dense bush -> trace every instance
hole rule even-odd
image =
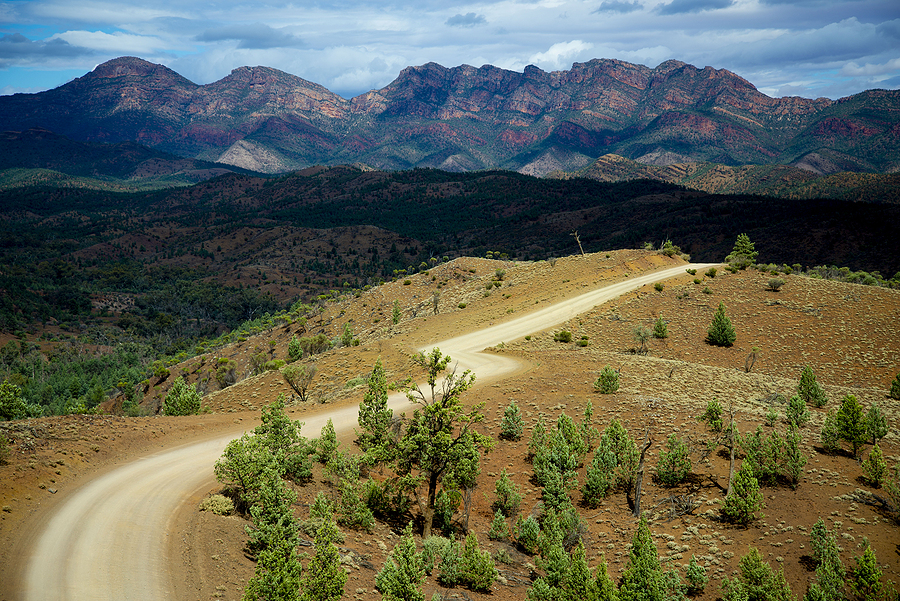
[[[199,511],[207,511],[222,516],[232,514],[235,508],[233,501],[229,498],[219,494],[215,494],[203,499],[199,506]]]
[[[666,322],[660,315],[657,319],[654,325],[653,336],[658,339],[663,339],[668,338],[669,335]]]
[[[723,409],[718,400],[714,398],[713,400],[709,401],[703,414],[697,419],[706,423],[713,432],[719,432],[723,429],[722,415]]]
[[[730,522],[742,525],[747,525],[758,517],[757,513],[763,508],[763,496],[759,489],[758,482],[749,463],[743,462],[734,477],[731,493],[726,497],[721,511],[724,518]]]
[[[804,400],[798,395],[793,395],[788,402],[785,413],[785,418],[788,423],[792,423],[799,427],[803,426],[810,420],[810,413]]]
[[[558,342],[569,343],[572,341],[572,333],[567,330],[562,330],[555,333],[554,336],[554,340]]]
[[[619,372],[607,364],[601,371],[600,375],[594,383],[594,389],[603,394],[610,394],[616,392],[619,387]]]
[[[420,588],[426,577],[426,572],[422,555],[416,549],[416,545],[412,533],[412,526],[411,521],[405,529],[402,537],[387,559],[382,569],[376,576],[375,582],[377,590],[382,594],[382,598],[387,601],[424,601],[425,595]]]
[[[666,444],[666,449],[660,452],[656,470],[657,477],[664,486],[673,486],[684,481],[691,472],[692,465],[690,457],[690,452],[686,444],[674,434],[670,434]]]
[[[872,449],[867,459],[863,461],[861,467],[864,474],[869,481],[874,487],[879,488],[883,484],[885,476],[887,473],[887,466],[882,452],[878,444],[875,444]]]
[[[761,555],[756,548],[751,548],[749,552],[741,558],[739,563],[740,573],[734,578],[724,577],[721,585],[724,601],[795,601],[781,568],[777,573],[763,560]]]
[[[495,487],[495,491],[496,499],[492,506],[496,511],[500,511],[505,517],[512,517],[517,513],[521,504],[522,496],[519,487],[510,479],[505,467],[496,482]]]
[[[821,407],[826,404],[827,399],[824,391],[817,382],[814,374],[810,366],[806,365],[801,375],[797,391],[798,396],[806,402],[816,407]]]
[[[504,412],[504,416],[501,423],[501,427],[500,438],[515,441],[521,440],[523,432],[523,421],[521,415],[521,411],[513,399],[506,408]]]
[[[736,339],[736,333],[732,324],[726,313],[725,304],[720,301],[712,322],[709,327],[706,340],[711,345],[728,347],[732,346]]]
[[[165,398],[163,405],[163,411],[164,415],[177,416],[194,415],[199,413],[201,408],[201,395],[197,392],[195,388],[185,383],[183,378],[180,375],[174,382],[172,387]]]

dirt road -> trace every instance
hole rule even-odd
[[[31,548],[23,581],[24,598],[30,600],[159,600],[173,597],[166,552],[171,520],[185,499],[209,482],[213,465],[228,442],[241,432],[237,430],[226,436],[178,447],[148,456],[108,472],[84,485],[56,508]],[[484,348],[553,327],[595,306],[641,286],[684,273],[686,266],[704,270],[708,265],[683,265],[628,279],[491,327],[430,345],[422,350],[437,346],[464,369],[473,369],[480,382],[498,380],[522,367],[515,359],[493,353],[480,353]],[[330,417],[338,431],[356,426],[356,406],[349,407],[304,417],[306,435],[315,436]],[[408,402],[402,395],[394,395],[390,402],[395,411],[404,409]]]

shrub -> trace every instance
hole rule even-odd
[[[619,372],[608,365],[606,365],[601,372],[594,384],[594,389],[603,394],[610,394],[616,392],[619,387]]]
[[[778,292],[785,283],[783,279],[777,278],[769,278],[768,283],[769,289],[773,291]]]
[[[417,552],[415,541],[412,534],[412,523],[410,522],[405,529],[399,543],[395,546],[380,572],[375,577],[376,586],[385,601],[425,601],[425,596],[420,588],[426,577],[426,572],[421,552]]]
[[[538,551],[541,532],[540,526],[534,517],[528,516],[527,518],[518,520],[516,524],[516,541],[523,550],[527,553],[533,555]]]
[[[316,460],[322,464],[327,464],[332,457],[339,446],[332,420],[329,418],[321,430],[320,437],[316,443]]]
[[[892,382],[889,392],[889,397],[896,400],[900,400],[900,373],[898,373]]]
[[[873,447],[867,459],[862,463],[861,467],[864,474],[871,484],[877,488],[881,487],[887,472],[887,466],[880,448],[877,442]]]
[[[308,401],[308,390],[317,372],[317,368],[315,365],[295,364],[290,364],[281,369],[281,375],[298,396],[301,402]]]
[[[691,595],[698,595],[702,593],[708,581],[708,577],[705,568],[697,561],[696,557],[692,554],[691,559],[685,571],[685,577],[687,581],[687,592]]]
[[[851,445],[854,458],[858,455],[859,448],[865,443],[868,438],[867,426],[862,407],[859,403],[854,395],[848,395],[843,399],[841,407],[836,414],[836,423],[840,437]]]
[[[656,282],[654,285],[654,289],[658,292],[662,292],[664,288],[664,284],[660,282]]]
[[[667,325],[664,319],[660,316],[656,321],[654,325],[653,336],[658,339],[663,339],[668,338],[669,334],[668,333]]]
[[[799,395],[794,395],[789,400],[786,408],[785,415],[786,421],[800,427],[804,426],[810,420],[810,413],[805,402],[801,399]]]
[[[798,385],[797,394],[806,402],[816,407],[823,407],[827,401],[824,391],[816,381],[815,376],[810,366],[806,365],[802,373]]]
[[[701,291],[705,294],[711,295],[714,292],[707,286]]]
[[[504,412],[504,416],[501,423],[501,427],[500,438],[510,440],[516,441],[520,440],[523,434],[523,421],[521,416],[521,412],[514,400],[511,400]]]
[[[392,324],[397,325],[400,320],[402,315],[399,302],[398,300],[394,300],[392,306]],[[464,308],[463,306],[459,308]]]
[[[731,493],[725,499],[722,509],[723,517],[728,521],[742,525],[747,525],[758,517],[757,513],[763,506],[763,496],[759,490],[759,486],[749,462],[744,461],[734,477]]]
[[[237,366],[236,362],[227,358],[219,358],[217,361],[215,378],[221,389],[223,389],[234,384],[237,380],[236,370]]]
[[[656,470],[657,477],[664,486],[673,486],[684,481],[690,473],[692,467],[689,450],[686,444],[673,433],[667,438],[666,449],[660,452]]]
[[[881,589],[881,584],[880,579],[882,575],[882,571],[878,566],[876,555],[871,545],[866,540],[866,547],[864,553],[860,556],[856,558],[857,565],[852,571],[852,577],[850,581],[850,585],[853,592],[860,601],[876,601],[879,597],[879,593]]]
[[[215,494],[203,499],[199,506],[199,511],[208,511],[217,515],[223,516],[232,514],[235,508],[232,500],[231,499],[220,494]]]
[[[341,501],[337,513],[337,522],[343,526],[354,529],[370,532],[375,522],[374,516],[371,510],[362,499],[355,483],[347,480],[343,480],[341,488]]]
[[[751,548],[749,552],[741,558],[739,563],[740,573],[733,579],[725,577],[722,582],[723,600],[728,601],[793,601],[793,596],[782,569],[775,573],[768,563],[764,562],[757,548]]]
[[[729,347],[732,346],[736,339],[736,334],[731,322],[727,315],[724,303],[720,301],[712,322],[708,329],[707,342],[712,345]]]
[[[555,333],[554,336],[554,341],[566,343],[570,343],[572,340],[572,333],[567,330],[562,330]]]
[[[710,278],[715,278],[717,273],[717,269],[713,267],[710,267],[705,273],[706,276]]]
[[[508,537],[509,533],[509,529],[503,512],[498,508],[494,515],[488,535],[493,540],[502,540]]]
[[[647,354],[647,343],[652,335],[652,331],[647,327],[643,325],[635,327],[633,331],[633,339],[640,344],[639,353],[643,354]]]
[[[290,360],[293,361],[299,360],[302,356],[302,349],[299,341],[296,336],[292,336],[292,337],[288,345],[288,355]]]
[[[163,413],[166,415],[177,416],[194,415],[200,413],[201,403],[201,396],[194,388],[186,384],[180,375],[174,382],[163,403]]]
[[[465,546],[462,555],[462,568],[461,572],[462,582],[467,588],[476,592],[489,592],[491,586],[496,578],[497,574],[493,560],[488,552],[480,549],[477,538],[474,532],[470,532],[466,538]]]
[[[697,271],[697,270],[692,268],[688,268],[687,270],[686,268],[686,272],[691,275],[696,275]]]
[[[821,516],[810,530],[809,538],[810,540],[810,547],[812,551],[812,556],[816,563],[821,563],[825,555],[825,550],[828,544],[829,533]]]
[[[28,417],[28,405],[21,395],[21,388],[7,379],[5,379],[0,385],[0,419],[9,420],[20,419]]]
[[[877,403],[873,403],[868,410],[866,421],[867,429],[871,437],[872,445],[877,444],[878,440],[884,438],[887,434],[888,430],[886,420]]]
[[[423,541],[423,545],[422,558],[424,567],[426,574],[431,575],[435,567],[436,560],[442,557],[447,547],[450,543],[449,539],[439,536],[431,536]]]
[[[784,452],[782,461],[783,465],[783,471],[794,489],[797,487],[801,478],[804,473],[804,468],[808,460],[800,449],[801,438],[797,426],[792,423],[788,426],[788,431],[785,437]]]
[[[723,408],[716,398],[708,402],[705,411],[698,419],[700,421],[706,422],[709,428],[714,432],[720,432],[723,427],[722,416]]]
[[[492,504],[492,508],[500,512],[507,517],[511,517],[517,513],[521,504],[522,496],[519,488],[509,477],[505,467],[496,482],[495,487],[496,501]]]
[[[825,418],[823,426],[820,435],[820,440],[824,449],[829,452],[835,452],[840,449],[841,434],[838,428],[836,415],[833,411],[829,411]]]
[[[616,467],[616,457],[611,450],[604,448],[598,448],[587,470],[585,482],[581,490],[585,505],[591,508],[599,507],[603,499],[611,492],[615,482],[614,472]]]

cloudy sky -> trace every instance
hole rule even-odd
[[[199,84],[218,80],[238,66],[267,65],[316,82],[346,97],[385,86],[405,67],[433,61],[446,66],[490,64],[519,72],[530,63],[550,72],[595,58],[615,58],[653,67],[668,59],[732,70],[769,95],[837,98],[871,88],[900,89],[900,2],[896,0],[421,0],[345,0],[341,3],[271,0],[0,0],[0,94],[41,91],[61,85],[111,58],[130,55],[166,65]]]

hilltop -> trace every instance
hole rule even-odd
[[[752,269],[736,273],[688,274],[665,281],[660,292],[650,285],[575,317],[562,326],[574,334],[571,344],[553,340],[557,327],[514,340],[500,341],[488,351],[517,358],[528,367],[504,380],[483,383],[465,396],[465,403],[486,402],[484,431],[496,438],[505,406],[513,399],[522,407],[527,430],[522,442],[501,441],[485,458],[468,521],[486,550],[508,552],[511,563],[498,565],[503,580],[493,585],[490,597],[464,591],[471,599],[522,599],[536,574],[535,560],[507,541],[488,541],[494,481],[503,468],[524,491],[523,515],[533,511],[541,495],[524,454],[530,431],[540,416],[552,424],[563,411],[578,421],[588,401],[593,404],[595,425],[602,429],[616,416],[635,438],[649,427],[653,437],[647,471],[652,475],[663,440],[671,433],[690,438],[697,452],[709,434],[695,418],[713,397],[737,407],[741,431],[752,431],[773,407],[781,414],[773,429],[784,431],[782,396],[792,395],[803,366],[811,365],[830,400],[801,431],[809,464],[796,492],[784,484],[765,487],[765,516],[744,530],[719,522],[717,503],[729,461],[718,455],[692,469],[702,476],[672,490],[646,479],[644,505],[658,549],[668,565],[682,565],[694,554],[707,564],[712,580],[699,600],[719,597],[718,580],[734,571],[741,556],[753,545],[772,566],[782,566],[795,594],[802,594],[810,577],[808,530],[820,515],[839,536],[844,566],[851,566],[864,536],[871,541],[887,579],[897,581],[900,568],[895,551],[898,527],[883,509],[865,504],[869,488],[856,462],[846,455],[824,453],[817,440],[825,415],[845,394],[855,394],[865,406],[878,402],[892,427],[882,445],[890,465],[900,460],[900,405],[885,394],[900,365],[900,348],[894,335],[899,291],[788,275],[779,293],[768,288],[769,274]],[[323,300],[304,325],[288,321],[172,367],[170,376],[146,394],[148,401],[160,398],[177,374],[197,383],[220,357],[235,362],[240,381],[219,391],[213,383],[203,401],[213,414],[188,418],[68,416],[7,424],[14,452],[11,465],[0,467],[4,481],[15,483],[0,501],[10,508],[0,515],[4,555],[18,548],[7,543],[41,517],[38,507],[58,500],[48,489],[66,493],[99,466],[110,466],[124,457],[255,425],[261,406],[290,390],[276,371],[246,377],[254,353],[285,359],[290,337],[304,333],[337,337],[349,323],[360,345],[331,349],[308,360],[318,368],[310,402],[291,405],[290,416],[303,420],[321,412],[359,403],[364,389],[360,384],[380,356],[391,380],[413,375],[409,352],[429,342],[496,323],[597,287],[682,261],[649,251],[619,250],[538,262],[460,258],[366,291]],[[243,554],[245,519],[196,511],[204,495],[222,488],[211,481],[208,488],[187,501],[174,524],[170,569],[178,594],[238,599],[254,565]],[[597,510],[578,509],[587,521],[588,561],[593,568],[603,553],[615,580],[625,565],[624,549],[636,527],[623,494],[614,494]],[[371,534],[346,530],[341,552],[350,573],[346,594],[361,599],[379,599],[372,581],[398,537],[397,527],[379,522]],[[718,302],[725,304],[739,336],[731,349],[702,343]],[[669,338],[651,341],[648,355],[636,354],[633,327],[652,324],[660,316],[668,322]],[[620,391],[610,395],[596,394],[591,384],[606,363],[622,370]],[[295,513],[304,520],[316,491],[330,489],[318,467],[312,484],[294,487],[300,496]],[[683,493],[698,505],[691,514],[672,517],[666,500]],[[391,324],[392,303],[397,300],[403,313],[398,325]],[[756,363],[747,371],[745,360],[755,346],[760,349]],[[425,585],[426,595],[441,590],[432,576]],[[354,453],[353,434],[346,432],[341,442]],[[440,292],[439,313],[433,314],[433,293]],[[577,504],[581,493],[569,493]],[[0,564],[10,566],[8,554]]]
[[[768,97],[731,71],[670,60],[652,68],[606,58],[575,64],[568,70],[545,72],[532,65],[520,73],[488,65],[447,67],[433,63],[406,68],[386,87],[347,100],[312,82],[265,66],[239,67],[219,81],[200,86],[166,67],[134,57],[121,57],[99,65],[87,74],[51,91],[0,97],[0,130],[22,131],[39,126],[81,142],[134,142],[184,157],[224,163],[260,172],[277,173],[320,164],[363,163],[381,170],[433,167],[456,172],[500,168],[538,175],[560,170],[573,171],[610,152],[645,163],[665,154],[728,165],[833,163],[848,171],[895,172],[900,164],[897,145],[900,91],[870,90],[841,100]]]

